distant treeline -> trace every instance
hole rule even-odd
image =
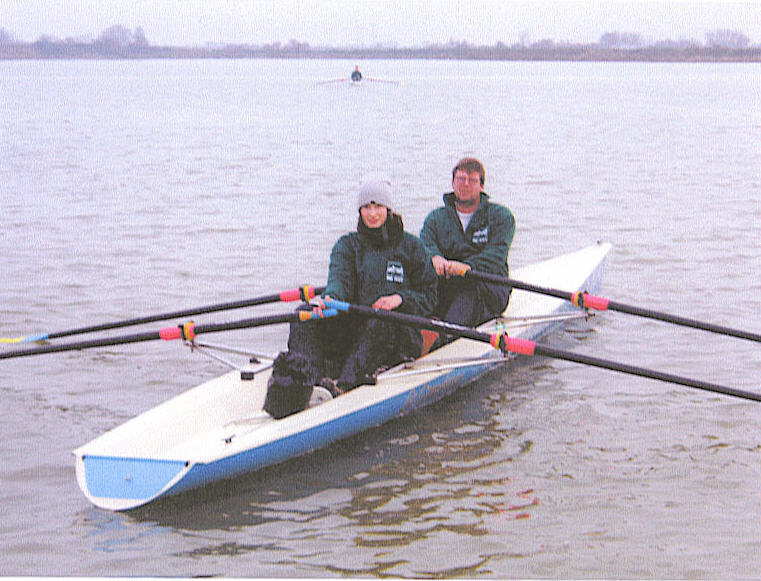
[[[718,30],[707,33],[705,44],[693,40],[665,41],[646,44],[639,35],[631,33],[605,33],[596,44],[557,43],[548,39],[532,43],[526,41],[511,45],[499,42],[491,46],[473,45],[465,41],[451,41],[445,44],[432,44],[422,47],[379,46],[369,48],[317,47],[293,39],[285,44],[277,43],[261,45],[239,44],[222,44],[199,47],[155,46],[148,42],[142,29],[138,27],[133,31],[118,25],[106,30],[94,40],[59,39],[44,36],[31,43],[17,42],[11,34],[0,26],[0,59],[186,59],[215,58],[222,59],[245,58],[365,59],[501,60],[510,61],[632,61],[655,62],[761,62],[761,45],[751,45],[749,39],[739,31]]]

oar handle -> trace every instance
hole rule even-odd
[[[454,323],[432,319],[415,315],[382,309],[374,309],[368,306],[358,305],[333,299],[326,299],[325,304],[330,308],[335,309],[340,312],[355,313],[362,315],[441,332],[488,343],[492,343],[492,334],[481,332],[475,329]]]
[[[550,288],[488,273],[478,271],[471,269],[463,271],[463,276],[483,281],[518,289],[554,297],[571,301],[573,293],[566,291]]]
[[[463,271],[462,275],[464,276],[513,288],[566,300],[572,302],[576,307],[598,310],[607,310],[609,307],[610,300],[603,297],[596,296],[584,291],[579,291],[573,292],[547,287],[479,271],[470,269]]]

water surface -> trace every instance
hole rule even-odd
[[[518,218],[511,259],[514,268],[604,239],[615,244],[603,294],[619,300],[760,332],[761,209],[761,66],[741,64],[539,63],[373,61],[361,64],[366,75],[400,81],[398,85],[313,85],[317,81],[349,74],[355,63],[339,61],[198,61],[128,61],[0,62],[0,216],[0,337],[23,335],[267,294],[306,282],[323,283],[332,242],[355,225],[354,191],[363,174],[381,171],[392,179],[407,228],[415,233],[450,184],[452,166],[462,155],[476,155],[487,165],[487,191]],[[0,575],[171,576],[325,577],[356,576],[529,578],[756,578],[761,572],[760,500],[761,410],[758,404],[546,359],[520,361],[430,408],[301,459],[125,515],[92,508],[76,485],[72,449],[225,369],[177,345],[152,343],[5,361],[0,364],[0,545]],[[609,312],[549,339],[556,346],[759,392],[760,346]],[[280,349],[287,330],[275,327],[227,334],[214,340],[271,352]],[[252,316],[251,310],[199,317],[207,323]]]

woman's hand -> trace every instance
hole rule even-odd
[[[325,305],[325,300],[331,300],[331,298],[328,294],[323,297],[320,296],[316,297],[317,303],[318,304],[314,305],[312,310],[315,315],[322,317],[322,311],[328,308],[326,304]]]
[[[392,310],[396,308],[402,304],[402,297],[398,294],[392,294],[394,295],[381,296],[373,303],[372,307],[373,309]]]

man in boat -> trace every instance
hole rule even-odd
[[[362,79],[362,75],[360,71],[359,70],[358,66],[355,66],[355,68],[351,75],[351,81],[354,82],[360,82]]]
[[[426,218],[421,233],[421,238],[439,279],[438,302],[434,314],[443,320],[469,326],[476,326],[501,314],[507,306],[511,289],[462,277],[463,271],[472,269],[506,277],[508,273],[507,257],[515,230],[515,218],[509,209],[493,202],[484,190],[485,170],[481,162],[474,158],[462,158],[452,171],[452,191],[443,195],[444,205],[430,212]]]
[[[326,319],[291,324],[287,351],[280,354],[274,363],[264,409],[275,418],[281,418],[306,408],[314,389],[334,397],[359,385],[375,383],[374,375],[379,370],[421,355],[422,339],[419,329],[347,313]],[[379,179],[365,181],[358,191],[356,207],[359,213],[356,231],[342,236],[332,248],[327,284],[317,309],[324,308],[323,298],[331,298],[352,303],[429,317],[436,303],[437,278],[420,239],[404,230],[401,216],[395,213],[390,182]]]

